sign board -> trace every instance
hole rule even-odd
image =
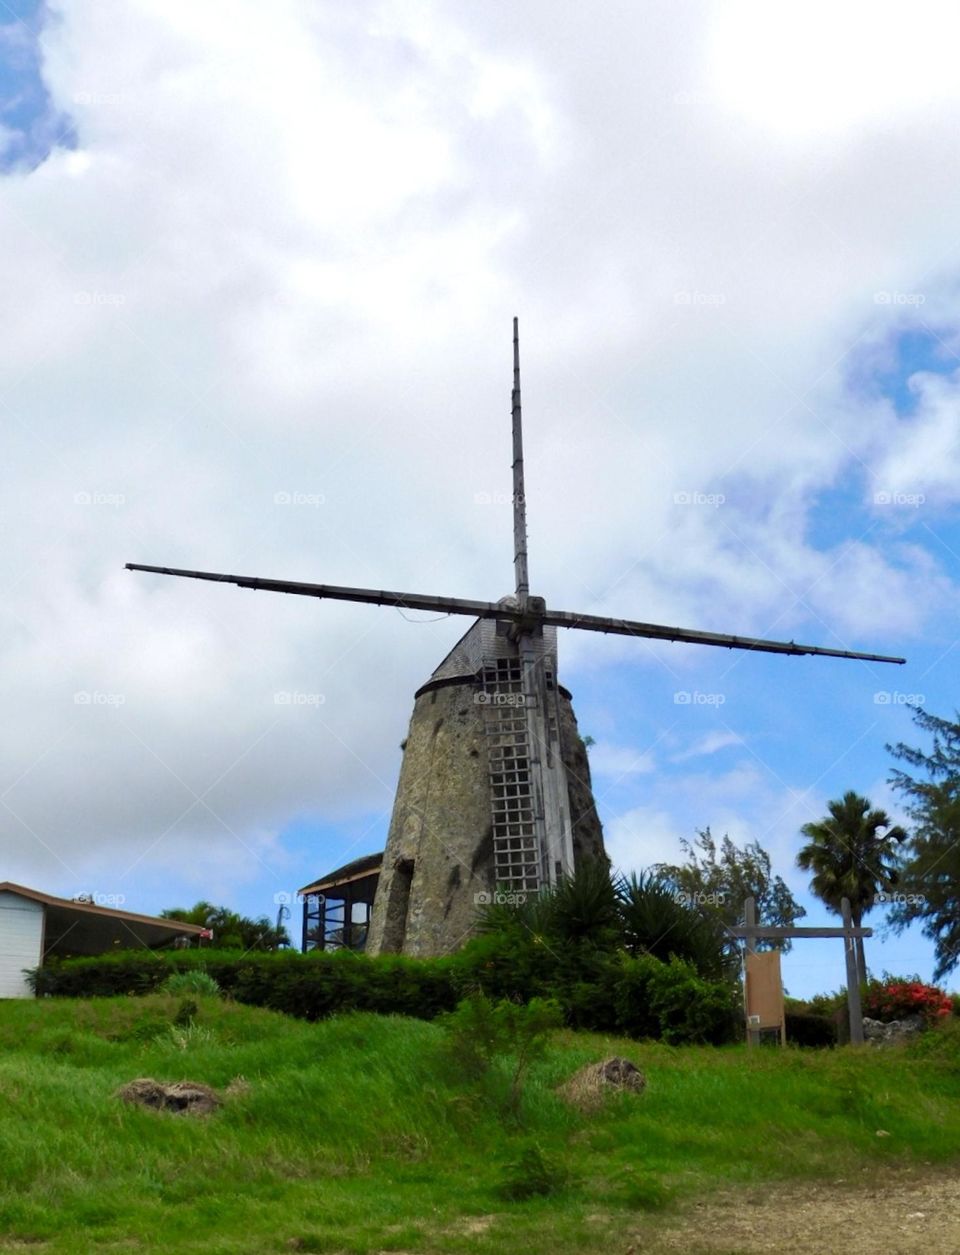
[[[775,1029],[779,1031],[783,1042],[785,1034],[785,1014],[779,949],[762,952],[748,952],[745,956],[745,1014],[750,1035],[763,1029]]]

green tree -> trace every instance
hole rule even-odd
[[[265,915],[255,919],[245,917],[222,906],[218,907],[206,901],[200,901],[191,908],[173,908],[161,911],[161,917],[204,926],[212,930],[214,943],[219,949],[260,950],[275,950],[285,945],[290,945],[290,938],[285,928],[276,928]]]
[[[932,748],[928,753],[901,743],[886,748],[899,760],[917,771],[916,777],[898,768],[891,769],[891,785],[905,797],[913,829],[905,850],[898,885],[898,899],[891,912],[890,921],[899,933],[915,920],[922,921],[922,933],[934,942],[936,959],[935,980],[940,980],[960,962],[960,724],[930,714],[919,707],[913,707],[913,718],[920,730],[932,737]]]
[[[908,836],[900,826],[892,826],[886,811],[873,809],[869,800],[850,789],[841,799],[828,802],[828,814],[818,821],[805,824],[800,831],[808,840],[797,855],[797,867],[812,873],[811,889],[833,913],[840,914],[842,898],[849,898],[853,925],[860,928],[864,915],[872,909],[877,893],[891,888],[899,879],[899,858],[897,848]],[[863,938],[856,941],[860,971],[865,979],[866,973]]]
[[[695,841],[680,840],[686,861],[677,865],[661,864],[654,868],[690,908],[714,913],[727,928],[743,924],[743,905],[747,897],[755,898],[758,920],[769,926],[789,927],[806,913],[781,877],[773,874],[770,857],[756,840],[739,848],[726,834],[718,846],[708,827],[698,832]],[[785,951],[790,949],[790,941],[757,941],[757,948],[779,948]],[[738,952],[738,942],[728,938],[727,947],[731,954]]]

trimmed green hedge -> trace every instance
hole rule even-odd
[[[836,1021],[829,1016],[808,1011],[792,1011],[788,1008],[785,1013],[787,1042],[802,1046],[817,1047],[830,1047],[838,1044],[838,1031]]]
[[[156,990],[174,972],[201,967],[218,983],[224,993],[244,1003],[266,1007],[312,1021],[340,1012],[359,1010],[429,1019],[454,1008],[463,997],[480,990],[489,996],[527,1002],[536,996],[557,999],[569,1026],[636,1037],[656,1037],[675,1044],[694,1042],[720,1043],[735,1039],[739,1029],[738,996],[733,986],[700,978],[692,967],[675,959],[668,964],[647,955],[636,958],[575,945],[528,948],[519,952],[498,936],[477,939],[455,956],[425,961],[390,955],[372,958],[346,951],[302,955],[291,951],[263,954],[212,951],[127,952],[55,962],[33,971],[28,978],[39,996],[73,997],[139,995]]]

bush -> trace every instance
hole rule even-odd
[[[219,984],[203,969],[197,968],[192,970],[177,972],[167,978],[160,987],[163,992],[178,995],[191,993],[203,995],[217,996],[221,992]]]
[[[838,1040],[837,1025],[832,1016],[808,1011],[788,1009],[785,1014],[786,1024],[786,1038],[789,1043],[807,1047],[831,1047],[836,1045]]]
[[[480,994],[462,1001],[454,1012],[442,1016],[440,1022],[448,1034],[447,1052],[459,1068],[475,1079],[482,1077],[499,1059],[509,1059],[511,1064],[510,1089],[507,1107],[514,1114],[518,1113],[523,1083],[530,1065],[543,1056],[550,1032],[562,1025],[563,1017],[559,1004],[551,1000],[535,998],[525,1005],[503,1000],[495,1002]]]
[[[508,1165],[498,1190],[499,1196],[510,1201],[520,1201],[539,1196],[546,1196],[556,1193],[566,1185],[568,1178],[567,1174],[560,1164],[545,1155],[537,1145],[531,1145],[524,1148],[517,1159]]]
[[[739,1030],[736,984],[703,978],[688,963],[601,949],[588,940],[545,941],[537,935],[499,934],[477,937],[455,956],[427,961],[394,956],[369,957],[349,951],[240,954],[207,950],[136,951],[54,962],[29,974],[37,995],[76,997],[138,995],[155,991],[175,980],[175,992],[193,993],[211,989],[210,981],[239,1002],[268,1008],[311,1021],[339,1013],[362,1011],[432,1019],[474,994],[518,1004],[550,998],[560,1006],[564,1022],[573,1028],[666,1040],[721,1043],[733,1039]]]
[[[929,1024],[952,1014],[953,1005],[950,997],[937,987],[925,984],[918,979],[895,979],[885,974],[883,978],[869,982],[863,1004],[864,1015],[889,1023],[914,1015],[921,1015]]]
[[[650,1007],[659,1020],[660,1035],[664,1041],[675,1045],[693,1043],[720,1044],[732,1040],[739,1027],[741,1016],[738,994],[732,985],[704,980],[690,964],[673,957],[669,964],[661,964],[650,972]]]

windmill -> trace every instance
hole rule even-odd
[[[370,924],[367,949],[429,956],[453,949],[471,930],[478,904],[497,894],[526,895],[556,884],[586,859],[605,858],[583,744],[578,735],[569,694],[557,681],[557,628],[564,628],[767,653],[822,656],[901,664],[902,658],[703,631],[552,609],[529,589],[518,331],[518,319],[513,320],[512,452],[515,593],[496,602],[316,584],[127,563],[127,569],[236,585],[243,588],[468,616],[476,620],[417,693]]]

